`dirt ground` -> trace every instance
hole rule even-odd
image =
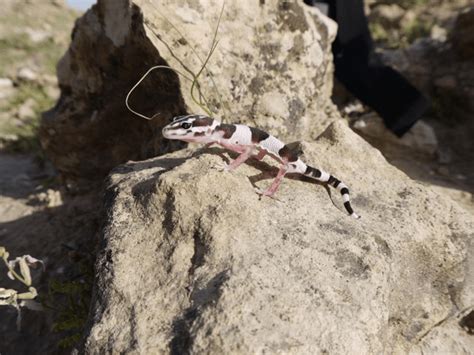
[[[32,156],[0,153],[0,245],[5,246],[13,258],[22,255],[29,254],[44,261],[46,266],[45,271],[36,270],[33,274],[33,284],[40,294],[39,299],[45,306],[45,312],[39,312],[23,309],[22,314],[21,330],[17,331],[15,324],[17,315],[15,309],[8,307],[0,307],[0,354],[67,353],[68,346],[63,348],[57,345],[62,342],[66,345],[69,338],[82,330],[82,322],[78,327],[72,324],[63,331],[65,321],[72,322],[74,317],[69,316],[71,302],[66,298],[73,297],[75,304],[80,295],[78,290],[63,292],[65,288],[60,290],[57,285],[77,288],[76,283],[92,282],[81,266],[83,261],[87,261],[91,267],[98,235],[101,206],[97,192],[83,196],[66,196],[57,185],[45,187],[53,178],[52,169],[39,167]],[[11,281],[3,274],[3,265],[0,277],[0,283],[3,287],[26,291],[26,287],[16,282]],[[83,321],[79,316],[76,321]]]

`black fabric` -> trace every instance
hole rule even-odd
[[[408,131],[430,106],[427,99],[400,74],[391,68],[374,61],[373,44],[364,10],[363,0],[327,0],[323,1],[309,0],[304,0],[309,6],[315,3],[322,2],[329,4],[329,16],[338,23],[338,33],[332,47],[335,66],[335,76],[351,93],[361,101],[372,108],[383,118],[385,125],[397,135],[401,136]]]

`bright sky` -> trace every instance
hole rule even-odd
[[[67,0],[68,5],[73,8],[84,11],[91,7],[95,2],[96,4],[96,0]]]

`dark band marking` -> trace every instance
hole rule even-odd
[[[303,153],[303,149],[302,145],[300,141],[294,141],[296,142],[287,143],[288,148],[294,152],[299,156],[301,156]]]
[[[192,118],[195,116],[193,115],[183,115],[179,116],[173,118],[173,123],[177,123],[190,119],[188,118]]]
[[[330,177],[328,181],[328,184],[332,185],[333,187],[337,188],[338,186],[338,185],[342,182],[333,176],[331,174]]]
[[[345,201],[347,202],[344,202],[344,206],[349,214],[353,214],[354,211],[353,210],[351,206],[349,201]]]
[[[285,159],[289,162],[293,162],[298,160],[298,154],[292,150],[286,145],[284,147],[280,149],[278,153],[281,158]]]
[[[311,167],[308,164],[305,173],[305,175],[314,177],[315,178],[320,178],[321,176],[321,171],[318,169]]]
[[[269,134],[259,129],[251,127],[249,127],[251,132],[251,139],[252,143],[258,143],[268,138],[269,136]]]
[[[342,188],[340,192],[341,192],[341,195],[348,194],[349,194],[349,190],[346,188]]]
[[[180,116],[176,116],[172,118],[173,123],[174,122],[178,122],[184,119],[186,119],[190,116],[188,115],[178,115]]]
[[[209,117],[204,116],[203,118],[202,116],[200,117],[195,119],[192,125],[193,127],[197,127],[208,126],[212,125],[213,119]]]
[[[205,136],[205,132],[198,132],[194,133],[194,136],[196,137]]]
[[[235,125],[229,124],[221,124],[214,129],[217,131],[225,132],[224,133],[223,138],[227,139],[231,138],[234,133],[236,130],[236,129]]]

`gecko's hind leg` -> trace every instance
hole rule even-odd
[[[268,152],[264,150],[260,150],[257,154],[253,155],[252,154],[252,158],[256,159],[256,160],[260,161],[264,158],[267,153]]]
[[[276,177],[269,188],[268,187],[265,191],[261,192],[262,195],[272,197],[277,190],[283,179],[288,170],[288,168],[286,164],[282,164],[280,168]]]

